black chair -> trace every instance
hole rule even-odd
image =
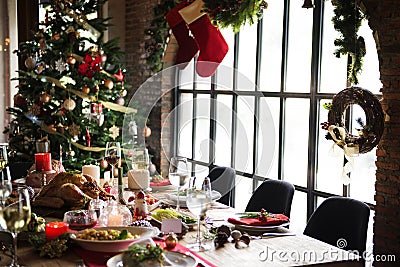
[[[249,201],[245,210],[247,212],[259,212],[263,208],[268,212],[279,214],[283,214],[290,217],[291,206],[295,189],[291,183],[285,181],[279,180],[265,180],[254,192],[251,197]]]
[[[325,200],[314,212],[311,216],[304,231],[304,234],[319,240],[346,250],[357,250],[362,255],[366,248],[366,241],[370,209],[368,205],[360,201],[344,197],[330,197]]]
[[[236,173],[234,169],[229,167],[215,167],[209,172],[208,177],[210,178],[211,184],[212,189],[217,191],[221,193],[222,197],[217,201],[221,203],[229,206],[233,206],[233,194],[232,189],[234,188]]]
[[[12,179],[13,180],[24,177],[26,177],[29,169],[32,167],[33,163],[31,162],[14,162],[9,164],[10,171]]]

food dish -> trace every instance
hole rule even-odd
[[[189,255],[184,254],[179,252],[167,251],[165,252],[164,253],[165,257],[170,261],[174,263],[174,266],[189,267],[193,267],[197,265],[196,259]],[[123,264],[122,260],[123,254],[121,253],[122,254],[118,254],[111,258],[107,261],[107,267],[118,267],[123,266]],[[164,266],[168,266],[168,264],[160,265],[152,265],[154,264],[150,265],[153,267]]]
[[[122,240],[88,240],[77,238],[75,234],[72,234],[71,237],[77,244],[83,248],[91,251],[102,252],[120,252],[128,248],[130,244],[146,238],[150,238],[156,236],[159,232],[158,228],[152,227],[120,227],[114,226],[116,227],[99,227],[94,229],[99,230],[109,230],[107,229],[123,230],[125,229],[134,235],[140,235],[140,237],[136,239]]]

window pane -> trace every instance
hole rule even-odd
[[[192,157],[192,128],[193,106],[193,98],[192,94],[182,93],[180,96],[181,100],[178,107],[179,116],[178,127],[178,132],[176,133],[179,141],[178,146],[178,155],[184,156],[190,158]]]
[[[188,89],[192,90],[193,88],[193,83],[194,77],[193,79],[194,67],[194,61],[192,60],[184,70],[179,71],[180,77],[180,88],[183,89]]]
[[[382,88],[382,84],[380,80],[379,62],[377,52],[376,45],[375,41],[373,37],[373,33],[368,24],[368,20],[364,19],[362,23],[358,33],[364,38],[366,50],[366,54],[363,59],[362,71],[358,78],[359,82],[358,86],[362,87],[376,94],[380,94],[380,88]]]
[[[254,117],[254,101],[253,97],[238,97],[238,108],[236,116],[237,116],[237,125],[236,148],[236,158],[235,165],[236,169],[245,172],[251,173],[253,170],[252,163],[253,165],[253,151]]]
[[[194,118],[196,122],[195,143],[195,153],[194,158],[199,161],[205,162],[209,163],[209,149],[210,113],[210,96],[207,94],[198,94],[196,101],[196,114]]]
[[[208,175],[209,171],[207,166],[200,165],[198,164],[194,164],[195,172],[194,176],[196,177],[196,183],[197,188],[201,188],[201,186],[202,182],[207,175]]]
[[[346,87],[347,73],[347,56],[342,55],[339,59],[333,53],[337,48],[334,44],[334,40],[340,36],[340,35],[334,28],[333,24],[331,20],[334,15],[332,3],[329,0],[324,2],[325,7],[324,14],[323,34],[321,64],[321,75],[320,92],[325,93],[337,93]]]
[[[307,194],[296,190],[294,194],[292,204],[290,218],[290,225],[289,227],[291,231],[302,234],[305,228],[307,221]]]
[[[301,8],[295,1],[290,5],[289,26],[288,53],[287,68],[287,78],[286,91],[295,92],[309,92],[310,90],[311,55],[312,49],[312,15],[313,9],[307,9]]]
[[[281,68],[282,46],[281,42],[282,38],[283,17],[284,5],[284,1],[278,0],[270,0],[268,3],[268,8],[263,11],[263,19],[262,52],[261,65],[260,88],[261,91],[271,91],[276,92],[280,90],[281,80]]]
[[[303,186],[307,186],[308,153],[309,115],[309,99],[287,99],[285,106],[285,118],[284,151],[284,180],[286,180],[297,185]]]
[[[237,175],[236,174],[235,187],[235,199],[234,201],[235,205],[235,209],[240,212],[244,212],[248,202],[252,194],[252,179],[243,176]]]
[[[334,145],[334,142],[325,138],[327,131],[322,129],[323,128],[318,127],[318,148],[317,161],[316,186],[317,190],[318,190],[334,194],[342,195],[343,189],[342,173],[343,169],[344,159],[343,151],[338,146]],[[327,122],[328,118],[328,110],[324,109],[322,104],[328,103],[332,101],[331,99],[321,99],[319,107],[319,121],[318,125],[324,122]]]
[[[251,83],[247,83],[247,82],[243,84],[241,78],[238,82],[238,90],[255,90],[254,86],[255,82],[256,53],[257,33],[257,25],[255,24],[253,25],[247,25],[243,27],[240,31],[239,40],[240,38],[239,45],[240,52],[239,54],[238,65],[238,69],[240,73],[241,73],[251,81]],[[250,88],[249,85],[253,85]]]
[[[258,118],[259,122],[259,134],[258,138],[259,140],[258,151],[257,174],[269,178],[278,179],[278,156],[277,158],[279,139],[279,113],[280,107],[279,98],[270,98],[264,97],[260,99],[260,113]]]
[[[232,133],[232,95],[217,95],[216,116],[216,128],[215,151],[215,164],[221,166],[231,166],[231,155],[232,147],[231,143]]]
[[[223,60],[217,70],[216,75],[217,82],[216,89],[221,90],[232,90],[233,88],[233,73],[234,51],[234,34],[231,28],[227,28],[225,29],[221,29],[221,33],[222,33],[227,43],[229,48],[228,52]]]

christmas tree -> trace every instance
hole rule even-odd
[[[57,159],[63,155],[63,165],[68,170],[80,170],[82,165],[99,161],[103,156],[107,141],[120,141],[124,113],[135,113],[134,109],[126,107],[124,98],[127,94],[127,86],[124,82],[124,70],[120,62],[122,55],[116,38],[105,42],[103,37],[105,30],[109,27],[108,18],[102,18],[95,15],[100,10],[105,1],[97,0],[53,0],[46,8],[45,21],[40,23],[39,31],[35,33],[33,39],[21,44],[16,53],[25,60],[25,68],[19,71],[18,93],[14,97],[14,107],[9,107],[8,112],[13,115],[9,126],[5,131],[9,136],[9,143],[14,161],[32,161],[36,152],[35,145],[38,141],[49,140],[52,158]]]

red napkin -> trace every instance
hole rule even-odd
[[[107,262],[109,258],[113,257],[115,255],[119,254],[119,252],[115,253],[111,253],[97,252],[87,250],[80,247],[73,246],[73,251],[84,260],[85,264],[86,264],[90,267],[105,267]],[[175,248],[171,251],[176,251],[182,253],[189,253],[192,257],[196,258],[199,263],[203,264],[198,266],[213,267],[217,267],[203,258],[196,253],[191,251],[191,250],[180,244],[177,244]],[[165,248],[165,244],[163,241],[153,240],[162,247]]]
[[[233,224],[247,225],[250,226],[268,226],[279,225],[286,222],[289,222],[289,218],[283,214],[270,214],[267,218],[267,220],[260,220],[257,218],[229,218],[228,221],[229,222]]]
[[[164,179],[159,182],[150,182],[150,187],[160,186],[164,186],[171,185],[170,180],[168,179]]]

